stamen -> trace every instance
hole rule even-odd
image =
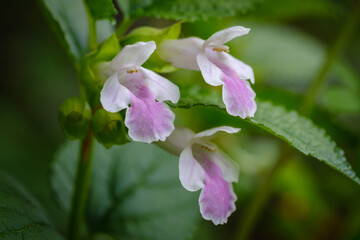
[[[227,49],[219,47],[215,47],[214,46],[213,51],[222,52],[227,52],[228,54],[229,50],[230,49]]]
[[[138,69],[134,69],[132,70],[127,70],[127,73],[134,73],[135,72],[136,73],[140,71]]]
[[[201,145],[200,145],[202,149],[204,149],[210,152],[216,152],[217,151],[216,148],[211,148],[207,146]]]

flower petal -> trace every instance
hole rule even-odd
[[[223,84],[221,78],[223,74],[221,70],[214,64],[208,59],[204,52],[202,52],[197,55],[197,62],[204,79],[207,83],[213,86],[218,86]]]
[[[225,154],[224,152],[217,150],[211,157],[212,161],[221,169],[223,177],[227,182],[238,182],[239,176],[239,165]]]
[[[230,55],[230,54],[222,52],[214,51],[208,48],[206,50],[206,54],[209,60],[219,67],[225,74],[230,75],[237,74],[240,79],[245,80],[250,79],[251,83],[255,84],[255,79],[253,69],[248,65]]]
[[[191,145],[187,147],[186,147],[182,153],[181,153],[179,161],[179,176],[181,183],[186,190],[191,191],[196,191],[200,189],[204,186],[203,180],[205,175],[204,169],[201,166],[195,159],[193,156],[192,151]]]
[[[233,191],[232,185],[224,179],[222,169],[218,166],[216,161],[214,161],[214,154],[203,149],[197,143],[193,147],[194,156],[201,165],[205,172],[204,181],[204,186],[200,195],[199,199],[200,211],[204,219],[213,221],[215,225],[227,223],[227,219],[230,215],[236,208],[235,206],[236,196]]]
[[[207,141],[209,140],[217,137],[223,135],[224,132],[230,134],[239,132],[242,129],[238,128],[235,128],[227,126],[222,126],[218,127],[206,130],[195,134],[194,139],[198,138],[199,140],[200,138]]]
[[[239,79],[237,76],[229,76],[225,75],[223,79],[224,79],[223,92],[223,100],[226,106],[226,109],[229,114],[234,116],[238,116],[244,119],[244,118],[249,117],[253,117],[256,111],[257,107],[256,103],[254,99],[256,94],[251,88],[249,82],[244,80]]]
[[[149,143],[160,140],[163,141],[169,136],[174,129],[174,123],[175,115],[164,102],[157,102],[153,99],[145,98],[147,99],[139,99],[133,95],[131,99],[131,107],[127,110],[126,114],[125,123],[129,130],[128,135],[135,141]]]
[[[173,40],[167,39],[163,41],[159,44],[157,52],[160,57],[164,60],[171,63],[175,66],[181,68],[193,70],[199,70],[198,63],[197,65],[196,57],[201,51],[204,40],[194,37],[187,38],[178,40]]]
[[[154,51],[156,49],[156,45],[154,41],[151,41],[147,42],[138,42],[132,45],[126,45],[114,59],[112,60],[111,65],[111,69],[115,71],[117,71],[123,68],[130,67],[140,67],[150,56]]]
[[[140,69],[143,74],[144,78],[148,81],[148,87],[158,101],[164,101],[169,100],[174,103],[178,102],[180,98],[180,92],[178,86],[177,86],[167,79],[161,76],[150,70],[143,68]]]
[[[190,129],[182,127],[176,127],[169,137],[168,136],[164,142],[158,142],[157,145],[169,152],[176,155],[180,155],[183,150],[189,145],[192,138],[193,138],[194,134]]]
[[[206,178],[205,182],[205,186],[201,192],[199,199],[200,211],[204,219],[212,221],[215,225],[227,223],[228,218],[236,209],[235,202],[237,198],[233,190],[232,184],[223,180],[223,179]]]
[[[110,112],[117,112],[125,108],[127,108],[130,102],[131,92],[125,87],[119,83],[118,76],[121,78],[122,74],[117,72],[111,76],[105,83],[101,93],[100,101],[104,109]]]
[[[235,26],[217,32],[215,33],[206,40],[204,44],[204,48],[210,45],[211,46],[220,46],[233,39],[240,36],[248,34],[250,30],[249,28],[245,28],[241,26]]]

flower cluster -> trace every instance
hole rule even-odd
[[[209,130],[196,134],[187,129],[175,129],[174,124],[175,115],[164,101],[168,100],[174,103],[179,102],[180,92],[178,87],[170,81],[150,70],[140,67],[156,49],[156,45],[154,41],[126,45],[110,64],[110,74],[101,92],[100,100],[104,109],[110,112],[117,112],[126,108],[125,124],[128,129],[129,136],[135,141],[150,143],[156,141],[166,141],[161,145],[180,156],[179,167],[179,174],[180,180],[185,189],[192,191],[202,189],[199,200],[200,212],[205,219],[210,220],[215,224],[221,224],[226,223],[229,216],[235,209],[236,196],[233,191],[231,182],[236,182],[238,178],[238,166],[233,162],[213,144],[210,140],[221,132],[236,133],[239,129],[228,127],[221,127]],[[177,67],[181,68],[201,71],[204,81],[213,86],[223,86],[223,99],[228,113],[242,118],[253,117],[256,111],[255,94],[247,80],[254,84],[254,75],[251,67],[228,54],[230,47],[223,45],[228,41],[248,33],[249,29],[237,26],[217,32],[206,40],[194,37],[177,40],[165,40],[159,45],[158,53],[160,57]]]

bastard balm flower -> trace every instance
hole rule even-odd
[[[175,154],[180,155],[179,164],[179,176],[182,186],[189,191],[197,191],[202,189],[199,199],[200,212],[205,220],[210,220],[216,225],[226,223],[228,218],[236,209],[235,202],[237,198],[233,191],[232,182],[238,182],[239,166],[217,148],[210,140],[224,133],[236,133],[241,129],[224,126],[208,130],[195,134],[191,130],[184,128],[176,128],[164,143],[159,143],[160,146]]]
[[[212,86],[218,86],[223,85],[222,93],[223,101],[226,105],[226,109],[229,114],[243,118],[249,117],[253,117],[256,111],[257,107],[255,100],[255,94],[247,80],[254,84],[254,74],[252,68],[248,65],[233,57],[229,53],[229,47],[224,44],[235,38],[249,33],[250,29],[239,26],[235,26],[215,33],[210,38],[205,41],[197,37],[193,37],[177,40],[172,40],[168,39],[163,41],[159,46],[158,51],[159,55],[166,61],[170,62],[176,67],[193,70],[200,70],[205,81]]]
[[[127,108],[125,120],[125,124],[129,130],[127,134],[135,141],[150,143],[159,140],[164,141],[171,133],[174,129],[174,123],[175,115],[163,101],[168,100],[174,103],[178,102],[180,95],[179,88],[168,80],[150,70],[140,67],[150,56],[157,47],[154,41],[148,42],[140,42],[130,45],[125,46],[110,64],[111,74],[105,83],[101,92],[101,96],[100,100],[104,109],[110,112],[117,112],[123,109]]]

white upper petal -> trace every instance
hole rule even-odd
[[[175,66],[181,68],[193,70],[199,70],[196,58],[200,52],[203,46],[204,40],[194,37],[177,40],[166,39],[159,44],[157,52],[162,59],[173,64]]]
[[[169,100],[174,103],[178,103],[180,96],[180,92],[178,86],[177,86],[167,79],[161,76],[150,70],[144,68],[140,68],[140,69],[148,83],[148,86],[150,90],[158,101],[164,101]]]
[[[179,176],[181,183],[186,190],[190,191],[196,191],[200,189],[204,186],[205,171],[204,170],[198,162],[193,156],[192,152],[191,145],[187,147],[186,147],[182,153],[181,153],[179,161]]]
[[[223,84],[222,80],[222,74],[223,74],[221,70],[207,58],[206,54],[202,50],[197,56],[197,62],[203,77],[205,81],[209,84],[213,86],[218,86]]]
[[[230,134],[239,132],[242,129],[238,128],[235,128],[227,126],[222,126],[218,127],[203,131],[194,135],[194,141],[198,140],[202,141],[201,140],[207,141],[211,139],[215,138],[224,134],[224,133],[228,133]]]
[[[156,45],[154,41],[151,41],[147,42],[138,42],[132,45],[126,45],[114,59],[112,60],[111,65],[111,69],[115,71],[117,71],[123,68],[130,67],[140,67],[150,56],[154,51],[156,49]]]
[[[213,46],[220,46],[231,40],[235,38],[249,33],[250,29],[249,28],[245,28],[241,26],[235,26],[217,32],[215,33],[206,40],[204,44],[204,48],[210,45]]]
[[[125,75],[120,73],[116,72],[106,81],[102,90],[101,93],[100,101],[104,109],[110,112],[117,112],[125,108],[127,108],[130,102],[131,93],[128,89],[119,83],[119,78],[123,77]]]
[[[176,127],[169,137],[168,136],[164,142],[157,142],[158,145],[162,148],[176,155],[180,155],[183,150],[188,146],[189,146],[190,142],[195,134],[189,129],[188,128],[180,127]]]

